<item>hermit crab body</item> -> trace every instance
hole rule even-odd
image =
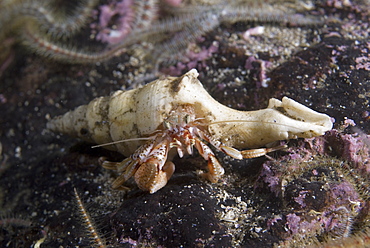
[[[291,139],[301,137],[305,138],[322,135],[333,127],[329,116],[314,111],[286,97],[281,100],[271,99],[266,109],[255,111],[240,111],[229,108],[219,103],[209,95],[197,78],[198,72],[193,69],[180,77],[170,77],[157,80],[140,88],[128,91],[118,91],[108,97],[100,97],[91,102],[65,114],[52,119],[47,125],[48,129],[81,138],[89,142],[100,144],[117,142],[104,147],[117,151],[129,157],[119,163],[104,161],[102,165],[106,168],[117,170],[120,174],[113,184],[113,188],[118,188],[133,175],[140,189],[154,193],[165,185],[174,171],[174,165],[168,156],[170,150],[174,147],[181,158],[185,154],[192,154],[194,146],[208,162],[208,173],[202,174],[211,181],[215,182],[223,175],[224,170],[207,144],[237,159],[249,158],[262,156],[281,147],[256,149],[240,151],[236,149],[255,148],[279,140]],[[123,140],[127,142],[118,142]]]

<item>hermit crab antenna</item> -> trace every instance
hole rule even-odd
[[[223,121],[217,121],[206,124],[206,126],[216,125],[228,123],[254,123],[269,124],[279,126],[283,126],[292,128],[297,129],[301,129],[303,133],[306,130],[297,126],[290,125],[282,123],[274,122],[261,121],[245,120],[225,120]]]
[[[111,145],[127,142],[134,141],[139,141],[144,140],[144,141],[152,139],[152,137],[148,137],[144,138],[137,138],[127,139],[111,142],[98,145],[95,145],[90,148],[95,148]]]

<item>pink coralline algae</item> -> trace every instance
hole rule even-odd
[[[324,136],[310,139],[300,140],[296,146],[292,146],[287,150],[287,154],[275,160],[264,162],[260,176],[256,184],[256,189],[265,188],[274,193],[278,201],[282,201],[284,207],[266,222],[268,230],[278,234],[280,238],[287,241],[297,235],[305,239],[312,237],[331,238],[349,236],[353,230],[353,226],[363,225],[368,217],[367,208],[369,201],[367,193],[369,187],[368,183],[369,161],[369,147],[367,143],[369,136],[364,134],[346,134],[333,129]]]
[[[99,24],[97,28],[99,30],[96,36],[96,39],[103,42],[111,44],[115,44],[123,40],[131,31],[131,26],[135,18],[134,13],[132,0],[122,0],[122,1],[115,3],[100,6]],[[115,28],[112,27],[112,21],[116,16],[120,17],[115,21]]]
[[[218,52],[219,46],[218,42],[214,41],[209,47],[203,47],[198,51],[194,51],[190,49],[189,49],[179,62],[174,66],[171,66],[167,68],[163,68],[160,72],[173,76],[177,76],[181,75],[185,71],[195,68],[201,71],[202,69],[207,67],[206,61],[207,59],[212,57],[213,54]],[[194,46],[190,47],[195,47],[195,43]]]
[[[267,221],[268,229],[275,233],[283,227],[284,231],[279,234],[280,238],[286,240],[291,238],[295,235],[299,235],[305,238],[314,237],[318,235],[322,237],[329,237],[348,236],[354,224],[354,220],[361,215],[366,204],[365,196],[359,191],[351,177],[342,172],[340,168],[342,166],[340,160],[327,160],[323,157],[322,160],[317,162],[313,161],[306,164],[307,170],[301,168],[300,173],[294,172],[290,176],[286,171],[280,182],[281,194],[278,198],[284,202],[284,207],[278,211],[281,219],[274,218]],[[279,165],[285,167],[289,167],[289,163]]]
[[[312,156],[319,154],[323,154],[326,146],[325,138],[321,137],[306,139],[304,141],[300,141],[299,146],[290,148],[287,154],[279,159],[283,164],[287,163],[284,167],[275,165],[277,161],[270,160],[264,163],[261,170],[259,181],[258,179],[256,187],[261,187],[260,183],[264,182],[275,195],[278,196],[282,194],[282,179],[286,174],[289,170],[293,173],[301,170],[302,166],[301,164],[311,160]]]
[[[287,224],[287,225],[291,232],[294,234],[298,233],[299,229],[298,230],[299,223],[301,219],[300,217],[294,214],[289,214],[286,216]]]
[[[339,156],[353,165],[353,167],[365,172],[368,174],[370,173],[370,135],[367,135],[358,130],[358,133],[350,134],[346,134],[340,133],[335,130],[331,130],[327,135],[327,139],[337,156]]]
[[[362,69],[369,71],[370,71],[370,42],[367,42],[366,45],[367,45],[366,47],[362,47],[360,51],[363,56],[362,56],[355,58],[356,66],[356,68],[357,70]]]
[[[264,88],[268,87],[268,83],[271,79],[267,77],[267,68],[271,67],[272,63],[271,62],[259,59],[253,56],[251,56],[246,60],[245,67],[248,70],[254,71],[257,85],[257,88],[264,87]]]
[[[359,57],[355,59],[356,63],[356,67],[357,71],[359,69],[363,69],[369,71],[370,71],[370,57],[369,57],[361,56],[363,57]]]

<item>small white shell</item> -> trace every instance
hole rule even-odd
[[[322,135],[333,127],[329,116],[314,111],[286,97],[281,100],[271,99],[266,109],[255,111],[238,111],[220,104],[209,95],[197,78],[198,72],[193,69],[180,77],[169,77],[152,82],[140,88],[128,91],[117,91],[110,96],[97,98],[86,105],[81,106],[61,116],[56,117],[48,123],[47,127],[51,130],[74,136],[93,143],[100,144],[135,138],[148,137],[159,129],[163,129],[163,123],[170,114],[172,110],[181,105],[191,105],[194,109],[196,118],[202,118],[202,122],[208,124],[209,132],[214,140],[218,140],[229,146],[237,148],[255,148],[279,140],[292,139],[300,137],[305,138]],[[126,156],[133,153],[143,141],[131,141],[111,145],[105,148],[116,150]]]

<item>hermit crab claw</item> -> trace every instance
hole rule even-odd
[[[161,169],[158,163],[155,158],[151,158],[140,166],[137,170],[134,177],[137,184],[139,188],[145,191],[149,191],[151,194],[154,193],[166,185],[168,181],[173,174],[175,170],[175,165],[171,161],[167,161]]]

